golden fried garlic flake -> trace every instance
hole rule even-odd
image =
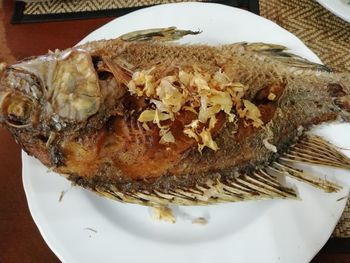
[[[242,99],[247,89],[244,85],[232,82],[224,72],[220,70],[211,75],[202,71],[197,67],[193,67],[193,72],[187,72],[183,70],[179,70],[177,74],[164,77],[156,80],[151,73],[154,69],[135,72],[131,80],[128,85],[129,92],[137,96],[145,96],[149,98],[152,106],[141,113],[138,119],[146,130],[149,129],[147,122],[153,122],[159,127],[160,143],[163,144],[174,143],[175,139],[168,126],[161,125],[161,122],[167,120],[174,120],[176,115],[182,110],[191,111],[198,117],[188,125],[186,125],[183,131],[185,135],[196,140],[198,144],[198,149],[201,152],[205,146],[215,151],[220,149],[213,139],[211,133],[217,122],[216,115],[222,111],[227,115],[229,123],[235,121],[236,115],[231,111],[236,106],[240,118],[244,118],[251,121],[252,125],[257,128],[263,124],[260,118],[261,114],[259,110],[254,104],[247,100]],[[240,108],[244,105],[244,109]]]
[[[261,115],[259,108],[251,102],[247,100],[243,100],[244,106],[246,108],[242,111],[244,112],[243,115],[245,118],[253,121],[252,123],[255,128],[258,128],[262,126],[263,124],[262,120],[260,119]]]
[[[165,222],[176,223],[176,218],[172,210],[167,206],[160,206],[158,207],[151,207],[150,210],[152,219],[156,221],[161,221]]]

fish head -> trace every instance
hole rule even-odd
[[[55,123],[57,127],[62,127],[61,123],[72,123],[76,124],[86,122],[88,118],[97,113],[100,107],[101,101],[101,95],[97,73],[95,69],[90,55],[86,52],[82,50],[69,50],[61,52],[53,52],[49,54],[25,60],[10,66],[3,70],[0,81],[1,122],[5,122],[13,126],[21,127],[30,125],[34,126],[38,124],[37,122]]]

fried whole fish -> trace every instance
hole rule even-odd
[[[133,32],[112,40],[95,41],[66,50],[51,52],[46,55],[26,59],[15,64],[2,68],[0,84],[0,123],[10,131],[16,140],[28,154],[38,158],[43,164],[77,184],[108,197],[122,201],[147,205],[164,205],[172,203],[184,205],[203,205],[215,203],[274,198],[295,198],[295,190],[282,185],[276,178],[280,175],[286,175],[311,184],[328,192],[338,191],[340,187],[334,183],[315,177],[293,167],[295,161],[350,169],[350,160],[321,138],[304,133],[313,125],[338,119],[350,121],[350,74],[332,73],[324,66],[310,62],[287,52],[284,46],[260,43],[239,43],[214,47],[205,45],[181,45],[163,42],[199,32],[168,28]]]

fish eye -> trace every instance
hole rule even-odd
[[[11,93],[9,92],[4,94],[0,94],[0,108],[1,112],[0,116],[8,125],[17,128],[22,128],[27,127],[31,125],[31,118],[33,107],[33,101],[29,98],[18,93]]]

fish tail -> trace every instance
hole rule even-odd
[[[281,156],[277,161],[273,162],[269,168],[276,172],[281,173],[287,176],[321,189],[328,193],[340,191],[341,187],[335,183],[306,172],[294,167],[294,163],[304,163],[321,166],[325,166],[343,169],[350,170],[350,158],[345,155],[334,146],[320,137],[318,136],[305,134],[299,138],[296,144],[292,145],[286,153]]]

